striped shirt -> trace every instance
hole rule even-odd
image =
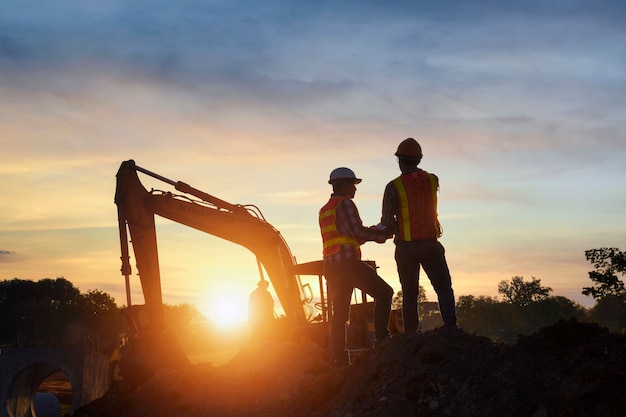
[[[337,229],[340,234],[353,237],[360,245],[368,241],[373,241],[380,237],[381,233],[363,226],[358,210],[354,202],[350,198],[346,198],[336,207],[336,219],[335,221]],[[354,258],[360,259],[358,252],[353,246],[347,245],[342,245],[337,253],[325,258],[326,262],[335,263]],[[334,193],[331,197],[335,197]]]

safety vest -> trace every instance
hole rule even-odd
[[[331,197],[329,201],[319,210],[319,222],[323,244],[323,257],[325,258],[339,252],[341,245],[349,245],[354,247],[359,257],[361,256],[360,247],[359,243],[353,238],[349,236],[340,234],[336,226],[336,209],[341,202],[346,197],[340,196],[338,197]]]
[[[440,237],[442,233],[442,229],[438,220],[437,205],[438,178],[434,175],[421,170],[399,176],[393,182],[398,198],[398,207],[397,220],[398,224],[397,239],[404,241],[434,239]]]

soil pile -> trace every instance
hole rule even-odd
[[[418,334],[400,334],[354,358],[352,365],[337,369],[327,352],[312,344],[269,342],[244,348],[227,364],[222,366],[194,365],[182,370],[163,370],[143,385],[132,391],[112,390],[102,398],[79,410],[77,415],[93,417],[160,417],[236,416],[241,417],[305,417],[492,416],[609,416],[626,415],[626,336],[610,333],[600,326],[569,319],[540,329],[533,334],[520,337],[516,344],[497,344],[487,338],[462,332],[449,332],[439,329]]]

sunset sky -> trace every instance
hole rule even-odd
[[[299,263],[321,258],[317,213],[329,196],[328,173],[337,166],[349,166],[363,179],[354,198],[366,226],[379,222],[383,187],[399,173],[393,154],[400,140],[415,136],[425,152],[421,167],[440,176],[440,221],[456,295],[497,295],[497,282],[518,276],[538,278],[554,292],[591,307],[593,300],[580,293],[590,283],[584,250],[603,247],[626,247],[626,3],[619,1],[335,1],[174,1],[153,0],[63,1],[3,0],[0,9],[0,279],[67,278],[83,292],[93,289],[109,292],[119,304],[125,304],[114,196],[116,171],[123,160],[134,159],[138,165],[173,180],[179,180],[232,203],[256,205],[285,238]],[[241,247],[160,218],[157,227],[165,303],[194,303],[207,314],[219,302],[234,303],[244,315],[247,296],[259,279],[254,256]],[[363,256],[379,263],[379,273],[396,291],[400,289],[393,259],[393,243],[363,245]],[[142,302],[137,277],[133,276],[134,301]],[[147,189],[167,187],[141,176]],[[427,278],[422,278],[430,300],[436,299]]]

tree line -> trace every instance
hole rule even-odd
[[[518,336],[531,333],[540,327],[574,315],[579,321],[596,322],[616,333],[626,333],[626,290],[623,281],[617,276],[626,274],[626,253],[616,248],[599,248],[585,251],[586,259],[596,268],[588,273],[593,285],[583,287],[582,294],[595,298],[595,305],[589,309],[565,297],[551,295],[552,288],[542,285],[541,280],[534,277],[529,281],[520,276],[513,277],[508,281],[500,281],[497,289],[502,298],[468,295],[457,297],[457,313],[461,327],[468,332],[486,336],[496,341],[515,342]],[[424,289],[420,287],[420,321],[422,329],[427,330],[442,325],[437,302],[428,302],[423,294]],[[394,298],[397,307],[401,297],[401,293]]]
[[[114,300],[107,293],[97,290],[91,290],[83,294],[69,281],[61,277],[54,279],[47,278],[36,281],[23,280],[16,278],[0,282],[0,343],[21,346],[80,347],[90,348],[94,350],[106,350],[110,344],[110,337],[117,334],[122,319]]]
[[[457,312],[461,326],[467,332],[489,337],[497,341],[514,342],[520,334],[528,334],[540,327],[574,315],[580,321],[597,322],[615,332],[626,333],[626,289],[620,276],[626,275],[626,253],[616,248],[602,248],[585,251],[585,256],[595,269],[588,274],[593,285],[583,288],[582,293],[595,298],[595,306],[589,309],[565,297],[551,295],[552,288],[541,285],[541,280],[534,277],[529,281],[520,276],[498,283],[498,292],[502,298],[469,295],[457,297]],[[114,299],[107,293],[94,289],[82,294],[70,281],[62,277],[54,279],[47,278],[35,282],[16,278],[0,282],[0,345],[68,347],[78,347],[108,354],[117,346],[119,335],[128,330]],[[164,305],[165,320],[170,327],[175,328],[184,343],[211,342],[210,327],[194,305],[183,304],[175,306]],[[424,289],[420,287],[419,303],[421,328],[426,330],[441,326],[441,321],[437,303],[426,300]],[[399,309],[402,301],[401,290],[393,299],[393,309]]]
[[[109,355],[119,343],[119,337],[129,329],[113,297],[101,290],[92,290],[82,293],[67,279],[61,277],[54,279],[47,278],[37,281],[16,279],[0,281],[0,345],[9,345],[22,347],[31,346],[38,346],[87,349]],[[164,305],[164,314],[167,322],[184,336],[190,334],[202,319],[200,312],[193,306],[184,304],[176,306]]]

